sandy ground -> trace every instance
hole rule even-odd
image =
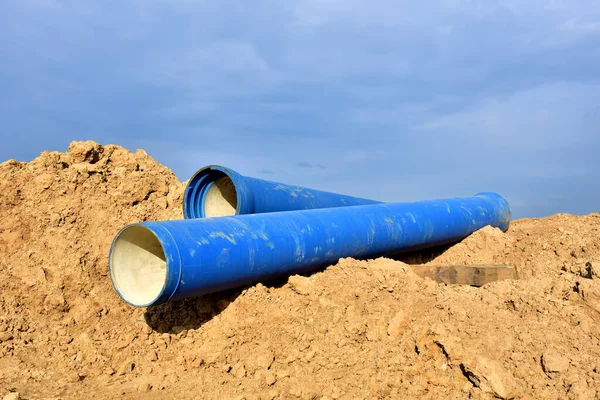
[[[133,309],[118,298],[108,278],[107,256],[112,237],[125,224],[138,221],[181,218],[182,185],[171,171],[141,151],[131,153],[121,147],[74,141],[66,153],[45,153],[30,163],[7,161],[0,168],[0,396],[28,399],[73,398],[195,399],[200,398],[249,399],[299,398],[304,399],[466,398],[481,399],[499,398],[600,399],[600,213],[583,216],[564,215],[515,221],[507,233],[486,227],[453,247],[409,255],[397,260],[381,258],[362,262],[347,258],[321,272],[146,309]],[[416,276],[404,263],[466,264],[475,263],[504,263],[517,266],[521,279],[491,283],[480,288],[438,284]]]

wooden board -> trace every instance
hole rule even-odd
[[[515,267],[504,265],[411,265],[411,268],[414,273],[423,278],[430,278],[440,283],[468,285],[479,287],[491,282],[509,279],[518,279],[517,271]]]

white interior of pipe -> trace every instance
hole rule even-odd
[[[212,184],[208,190],[204,200],[204,213],[205,217],[233,216],[236,212],[237,202],[237,194],[234,184],[228,176],[224,176],[219,178]]]
[[[166,258],[162,247],[159,241],[152,231],[143,226],[135,225],[124,230],[116,239],[111,256],[111,267],[113,282],[118,291],[125,300],[134,305],[140,306],[148,304],[157,298],[166,283],[167,274],[166,265]]]

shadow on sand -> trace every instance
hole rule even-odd
[[[197,329],[226,309],[246,288],[244,287],[217,293],[169,302],[164,304],[148,307],[144,315],[145,322],[156,332],[176,334],[184,330]],[[384,255],[388,258],[413,265],[426,263],[436,258],[451,246],[446,245],[408,253]],[[283,286],[287,281],[287,277],[261,283],[270,288],[277,288]],[[325,270],[327,264],[313,271],[299,274],[306,276]],[[377,257],[368,257],[372,259]]]

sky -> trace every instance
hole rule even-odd
[[[45,150],[65,151],[72,140],[94,140],[103,144],[117,144],[132,150],[142,148],[185,180],[205,164],[222,164],[249,176],[390,202],[474,195],[483,191],[495,191],[509,200],[516,218],[545,216],[560,213],[586,214],[600,211],[600,2],[596,0],[420,0],[232,1],[168,0],[1,0],[0,9],[0,160],[30,161]]]

